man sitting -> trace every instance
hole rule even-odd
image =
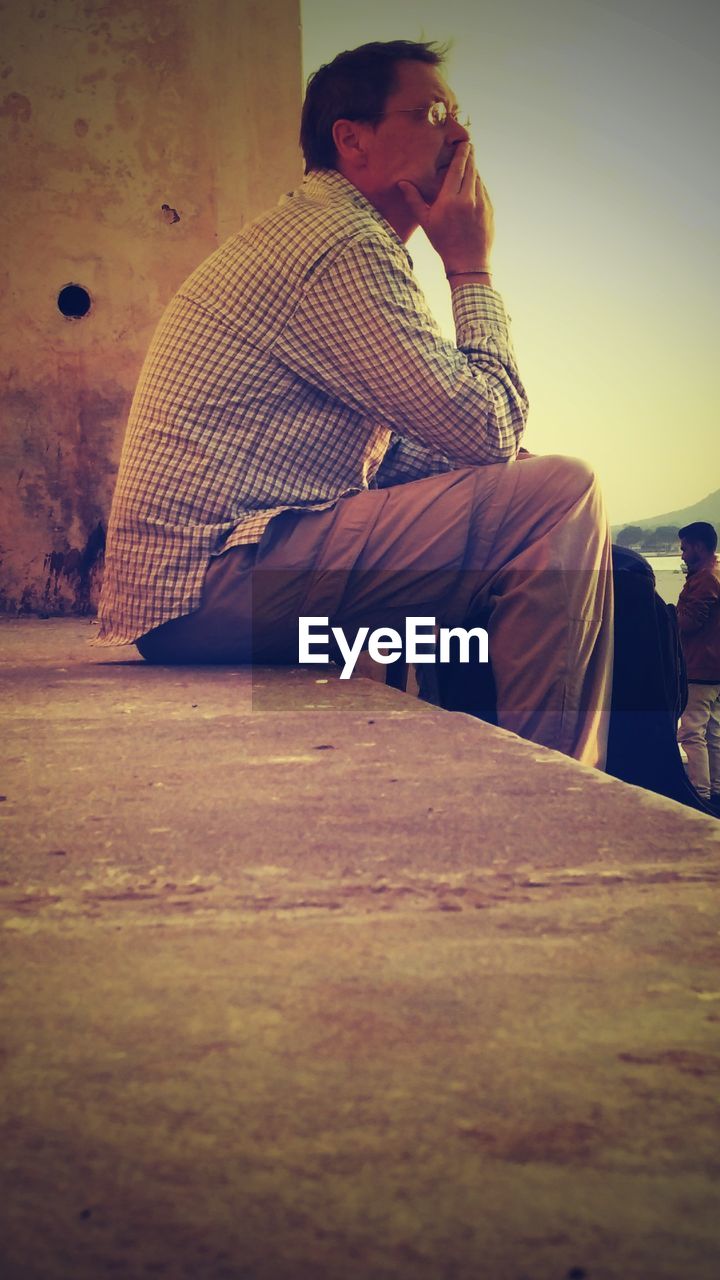
[[[162,662],[298,662],[298,618],[321,615],[345,631],[427,615],[450,627],[487,619],[500,725],[594,766],[603,766],[609,713],[612,607],[608,530],[599,488],[589,467],[574,458],[517,456],[528,410],[502,300],[491,284],[493,212],[453,95],[441,74],[442,52],[430,43],[374,43],[340,55],[310,78],[300,128],[307,173],[301,187],[217,249],[182,285],[159,323],[133,401],[110,520],[99,637],[107,643],[136,642],[145,659]],[[443,263],[451,287],[457,345],[444,340],[413,275],[406,241],[421,225]]]

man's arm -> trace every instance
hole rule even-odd
[[[514,357],[505,310],[499,294],[487,287],[462,287],[452,291],[458,345],[445,341],[412,273],[406,251],[379,230],[377,234],[352,240],[313,276],[297,309],[273,347],[274,354],[299,376],[349,408],[449,458],[458,466],[503,462],[515,457],[527,415],[527,400]]]
[[[677,616],[679,629],[682,634],[692,634],[701,630],[707,623],[713,610],[720,608],[720,583],[714,574],[702,570],[692,575],[686,583],[680,595],[677,606]]]
[[[451,283],[457,345],[445,342],[413,275],[407,251],[378,225],[377,231],[351,239],[310,277],[303,297],[272,350],[299,376],[346,406],[462,466],[506,461],[516,456],[527,414],[527,400],[517,369],[502,299],[490,286],[489,255],[494,233],[492,207],[475,167],[470,143],[458,145],[437,199],[429,206],[410,182],[398,183],[416,221],[422,224],[443,262]]]
[[[376,488],[385,488],[448,472],[457,469],[458,464],[454,463],[443,454],[428,449],[417,441],[396,434],[392,437],[374,481]]]

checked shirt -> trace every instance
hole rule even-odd
[[[320,509],[370,486],[400,483],[462,466],[500,463],[516,456],[527,413],[527,399],[517,371],[502,299],[493,289],[471,284],[452,291],[457,345],[444,340],[412,273],[412,260],[396,233],[353,185],[334,171],[316,171],[278,205],[233,236],[190,275],[169,304],[154,335],[132,403],[109,524],[98,639],[109,644],[130,643],[156,626],[197,609],[210,558],[230,547],[259,542],[271,518],[286,509]]]

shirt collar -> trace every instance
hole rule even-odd
[[[306,175],[299,190],[295,194],[302,194],[322,202],[348,202],[370,215],[406,254],[412,266],[412,260],[405,244],[394,229],[367,198],[347,179],[336,170],[323,169],[312,171]]]
[[[711,559],[697,569],[690,569],[688,568],[686,576],[689,578],[695,574],[704,571],[709,571],[713,574],[717,572],[720,563],[717,554],[714,554]]]

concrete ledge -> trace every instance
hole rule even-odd
[[[446,714],[367,680],[341,682],[326,670],[151,669],[129,651],[88,648],[89,624],[35,619],[0,625],[6,751],[2,909],[10,979],[0,997],[6,1035],[4,1151],[6,1276],[42,1280],[103,1275],[364,1280],[368,1277],[684,1280],[718,1273],[717,1086],[719,1071],[718,823],[463,716]]]

